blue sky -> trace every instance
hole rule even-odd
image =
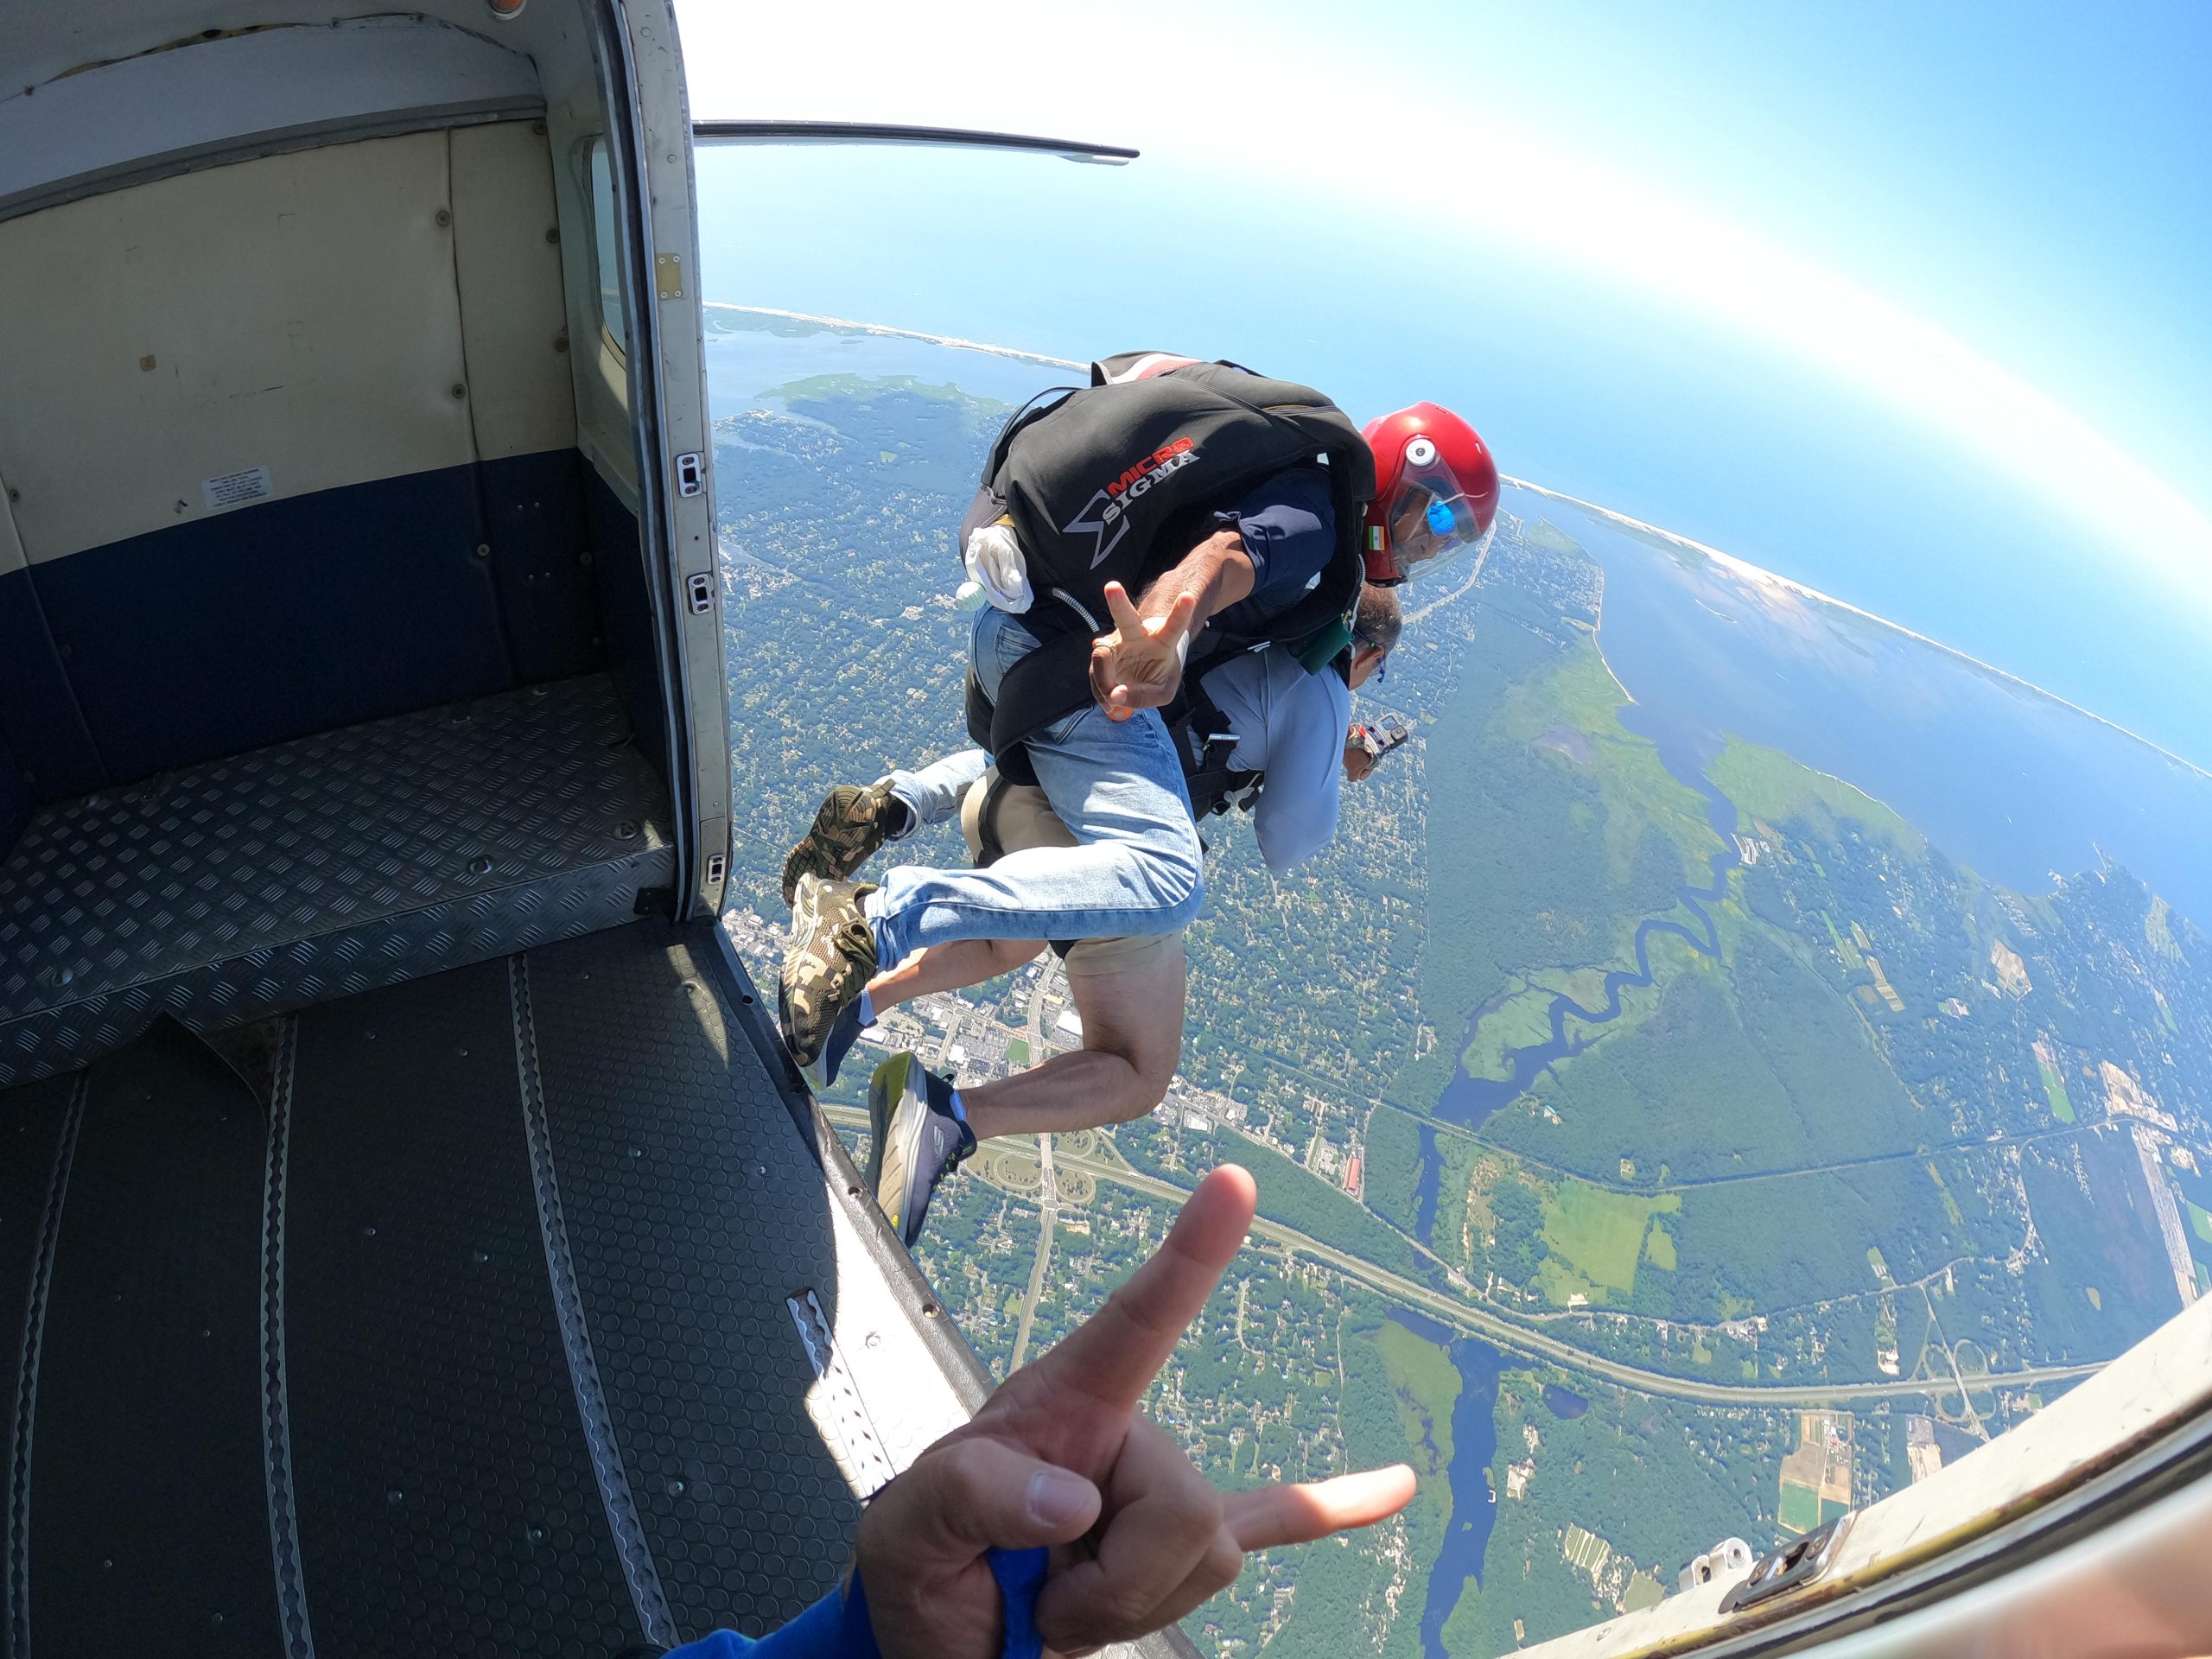
[[[1359,416],[1431,395],[1469,415],[1511,472],[1711,543],[1973,652],[2212,766],[2212,7],[1471,7],[1402,3],[1376,24],[1320,6],[1204,5],[1163,16],[1102,5],[843,6],[830,41],[807,11],[776,17],[697,1],[680,10],[696,111],[994,126],[1138,144],[1146,156],[1128,169],[942,151],[897,155],[827,148],[715,152],[700,163],[707,296],[867,320],[1079,358],[1141,345],[1230,356],[1321,385]]]

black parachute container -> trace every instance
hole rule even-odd
[[[1361,574],[1360,526],[1376,486],[1373,457],[1357,428],[1333,402],[1311,386],[1257,375],[1229,362],[1201,363],[1153,353],[1127,353],[1093,363],[1090,385],[1050,404],[1021,410],[1008,422],[987,457],[981,491],[961,534],[1000,519],[1010,524],[1022,550],[1035,600],[1026,617],[1048,644],[1015,666],[995,710],[969,683],[970,732],[1005,765],[1027,734],[1080,706],[1088,695],[1088,637],[1107,626],[1104,588],[1118,581],[1134,594],[1211,529],[1205,518],[1275,474],[1302,465],[1322,464],[1331,480],[1337,548],[1319,582],[1294,606],[1233,640],[1213,632],[1202,649],[1301,641],[1344,615],[1357,598]]]

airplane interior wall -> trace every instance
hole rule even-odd
[[[29,785],[4,737],[0,737],[0,860],[3,860],[29,820],[32,807]]]
[[[597,562],[637,560],[634,520],[594,547],[576,435],[550,154],[541,123],[521,119],[296,150],[161,180],[0,222],[0,351],[12,378],[0,415],[0,469],[11,504],[0,539],[0,722],[35,798],[51,799],[320,730],[597,669],[605,660]]]

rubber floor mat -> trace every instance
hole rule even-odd
[[[838,1273],[823,1179],[768,1077],[689,943],[664,925],[643,923],[530,952],[526,987],[577,1283],[595,1344],[612,1426],[624,1451],[639,1512],[677,1630],[689,1638],[723,1626],[757,1635],[794,1616],[827,1591],[844,1568],[859,1509],[804,1407],[814,1377],[785,1300],[809,1288],[834,1302]]]
[[[58,1215],[38,1375],[28,1506],[29,1650],[37,1655],[131,1653],[153,1640],[164,1654],[266,1656],[280,1649],[261,1452],[257,1296],[264,1117],[252,1095],[211,1048],[167,1019],[85,1073],[81,1112]]]
[[[525,1140],[506,961],[493,961],[316,1007],[300,1014],[292,1089],[284,1271],[289,1426],[305,1593],[317,1652],[341,1655],[609,1654],[643,1639],[580,1424],[549,1283]]]

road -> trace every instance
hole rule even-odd
[[[1873,1154],[1826,1163],[1724,1175],[1673,1179],[1659,1185],[1646,1185],[1617,1182],[1601,1173],[1566,1167],[1517,1150],[1513,1155],[1522,1165],[1603,1190],[1642,1198],[1660,1194],[1789,1179],[1904,1161],[1922,1161],[1931,1156],[1959,1152],[1994,1151],[2047,1140],[2071,1138],[2106,1130],[2111,1126],[2096,1122],[2059,1125],[2021,1134],[1977,1138],[1956,1138],[1891,1152]],[[1492,1144],[1471,1130],[1382,1101],[1377,1109],[1395,1112],[1438,1134],[1488,1147]]]
[[[1041,1133],[1037,1135],[1040,1173],[1040,1229],[1028,1284],[1020,1313],[1010,1370],[1023,1364],[1032,1332],[1035,1310],[1043,1293],[1057,1225],[1057,1188],[1051,1135]],[[1031,1065],[1041,1064],[1045,1058],[1043,1033],[1044,998],[1055,976],[1058,958],[1048,957],[1032,992],[1027,1010],[1027,1032]]]
[[[1707,1403],[1781,1408],[1834,1405],[1866,1400],[1929,1395],[1930,1383],[1907,1380],[1815,1385],[1707,1383],[1654,1372],[1605,1358],[1404,1277],[1262,1216],[1253,1224],[1252,1236],[1289,1247],[1410,1307],[1503,1349],[1555,1362],[1643,1395],[1690,1399]],[[1189,1190],[1135,1170],[1117,1160],[1061,1153],[1065,1166],[1179,1205]],[[2103,1369],[2101,1362],[1992,1373],[1976,1379],[1978,1387],[2010,1388],[2085,1376]],[[1052,1230],[1048,1227],[1040,1245],[1017,1342],[1026,1341]],[[836,1122],[864,1125],[865,1114],[846,1108],[824,1108]]]

